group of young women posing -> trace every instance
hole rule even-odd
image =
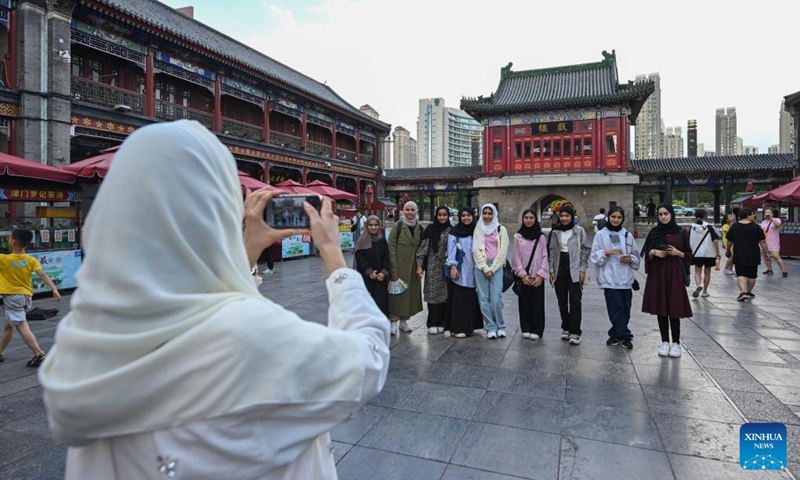
[[[623,227],[625,212],[620,206],[609,209],[607,226],[597,233],[591,244],[584,229],[575,223],[575,211],[567,204],[558,210],[558,223],[547,236],[543,234],[538,218],[532,210],[523,211],[521,226],[511,240],[499,221],[496,206],[484,204],[477,219],[471,207],[461,208],[456,226],[451,226],[448,208],[437,208],[434,222],[425,228],[418,224],[418,211],[415,202],[406,202],[402,215],[386,240],[381,233],[377,216],[367,218],[367,232],[356,245],[356,266],[380,308],[392,322],[391,334],[411,330],[405,321],[422,310],[422,297],[428,305],[427,333],[433,335],[449,331],[453,337],[464,338],[483,328],[488,339],[506,338],[506,327],[503,317],[503,268],[508,257],[519,284],[518,301],[522,338],[535,340],[542,338],[545,326],[545,281],[554,286],[561,318],[561,339],[575,345],[581,344],[582,294],[590,261],[595,266],[598,286],[603,289],[610,323],[607,344],[633,348],[629,324],[635,276],[643,257],[648,277],[644,291],[642,311],[657,316],[662,339],[659,356],[680,357],[680,319],[693,316],[684,281],[693,258],[688,233],[676,224],[672,205],[664,204],[657,208],[658,224],[648,235],[640,256],[632,234]],[[387,282],[400,278],[409,286],[399,295],[388,295]]]

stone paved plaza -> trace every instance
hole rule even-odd
[[[602,292],[593,284],[584,289],[583,345],[571,347],[561,340],[555,295],[549,286],[546,296],[548,328],[540,341],[521,339],[515,296],[509,291],[505,296],[509,338],[490,341],[478,335],[461,340],[440,335],[430,336],[424,327],[426,311],[413,319],[414,331],[392,338],[391,365],[385,389],[350,421],[332,431],[340,479],[482,480],[525,479],[717,479],[792,478],[789,472],[745,472],[739,466],[739,427],[745,422],[784,422],[788,430],[790,472],[800,459],[800,260],[787,260],[790,277],[760,277],[753,302],[737,303],[735,280],[714,271],[710,297],[690,300],[696,316],[682,323],[683,358],[660,358],[655,354],[660,342],[655,318],[640,313],[641,291],[634,293],[632,329],[635,335],[633,350],[606,346],[607,317]],[[0,479],[56,479],[62,476],[66,452],[50,436],[35,370],[24,367],[31,354],[16,336],[0,366]],[[278,262],[276,275],[265,276],[262,292],[310,321],[326,322],[324,271],[320,258]],[[62,309],[57,318],[30,323],[45,349],[51,346],[56,325],[68,308],[69,295],[58,306],[49,298],[35,301],[36,306]]]

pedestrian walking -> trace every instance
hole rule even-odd
[[[688,232],[677,225],[672,205],[665,203],[658,206],[657,213],[659,223],[649,232],[642,250],[647,276],[642,305],[642,312],[657,316],[662,343],[658,351],[658,356],[680,357],[682,353],[680,343],[680,318],[691,318],[693,315],[687,292],[689,269],[692,263],[692,254]],[[670,343],[670,331],[673,335]]]
[[[354,244],[357,243],[361,236],[364,226],[364,218],[359,210],[358,210],[352,220],[351,232],[353,233],[353,238]]]
[[[454,338],[464,338],[472,335],[475,330],[483,328],[483,323],[475,280],[476,273],[474,259],[472,254],[473,236],[477,222],[475,220],[473,207],[464,207],[459,212],[459,223],[450,230],[448,238],[446,268],[448,268],[449,283],[447,315],[445,325],[445,331],[449,331]]]
[[[355,270],[347,268],[340,246],[338,224],[329,198],[323,199],[320,212],[306,202],[304,210],[309,219],[311,235],[325,263],[328,305],[319,305],[329,313],[327,326],[304,320],[259,293],[248,271],[267,245],[303,231],[293,229],[273,230],[264,220],[264,209],[277,193],[264,189],[248,193],[244,208],[234,157],[217,137],[196,121],[181,121],[143,126],[128,137],[115,155],[114,166],[102,183],[82,234],[87,254],[77,276],[81,287],[72,295],[71,312],[57,324],[56,343],[38,371],[50,427],[59,444],[68,445],[65,480],[98,480],[128,478],[183,478],[201,480],[238,477],[271,480],[310,479],[333,480],[337,477],[329,431],[378,394],[386,380],[389,358],[389,326]],[[243,243],[240,225],[243,214],[248,227]],[[141,185],[147,185],[147,195],[141,195]]]
[[[647,221],[648,225],[654,223],[656,216],[656,205],[653,201],[652,196],[646,205]]]
[[[705,297],[709,297],[708,288],[710,283],[712,268],[716,267],[719,263],[721,258],[719,246],[719,236],[713,226],[706,221],[707,217],[707,213],[705,209],[697,209],[695,212],[695,222],[691,225],[690,232],[690,243],[692,250],[692,260],[694,267],[694,275],[696,287],[692,294],[695,299],[699,296]]]
[[[575,213],[573,208],[569,205],[562,205],[558,212],[559,223],[551,230],[548,240],[548,251],[550,283],[554,286],[558,302],[561,319],[561,339],[567,341],[572,345],[577,345],[581,344],[582,302],[582,289],[585,282],[591,248],[585,230],[574,222]]]
[[[518,294],[518,306],[520,318],[520,326],[523,338],[537,340],[543,336],[545,325],[545,282],[549,275],[549,264],[546,238],[542,232],[541,226],[535,213],[527,208],[522,215],[522,225],[514,236],[514,244],[511,264],[516,276],[521,279],[522,286]]]
[[[389,312],[389,296],[387,286],[390,273],[389,251],[387,242],[380,230],[380,219],[373,215],[366,218],[366,230],[354,247],[355,255],[355,269],[361,273],[368,291],[382,312],[388,316]]]
[[[621,345],[625,348],[633,349],[632,343],[633,335],[629,328],[631,310],[633,286],[635,281],[634,271],[638,270],[640,265],[640,259],[633,236],[623,226],[625,211],[620,207],[616,206],[609,209],[608,222],[604,229],[600,230],[594,239],[592,246],[591,261],[596,267],[596,277],[599,288],[603,289],[609,319],[611,323],[611,327],[608,332],[609,337],[605,344],[610,346]]]
[[[764,256],[767,269],[764,274],[769,275],[773,275],[771,258],[774,258],[782,272],[784,278],[788,277],[788,272],[784,263],[780,255],[780,231],[782,226],[782,222],[780,218],[774,216],[774,211],[770,208],[764,209],[764,219],[761,224],[761,228],[765,234],[768,253]]]
[[[606,226],[607,221],[606,212],[605,208],[600,208],[599,213],[594,217],[592,222],[594,229],[594,233],[596,234]]]
[[[503,303],[502,297],[503,291],[503,269],[506,263],[509,246],[509,239],[506,228],[500,224],[496,207],[491,204],[485,204],[481,209],[481,219],[474,231],[472,252],[475,262],[475,269],[476,285],[487,339],[506,338],[506,326],[502,315]]]
[[[32,303],[32,274],[36,273],[39,277],[50,289],[56,301],[60,301],[61,296],[56,286],[52,280],[43,270],[38,260],[32,256],[26,253],[26,249],[33,239],[33,232],[25,229],[14,229],[9,240],[10,254],[0,254],[0,296],[3,300],[5,315],[2,337],[0,337],[0,363],[5,361],[4,351],[13,338],[14,330],[18,332],[23,341],[33,353],[33,357],[25,366],[32,367],[38,367],[45,358],[46,353],[40,347],[35,336],[28,325],[26,313],[30,308]]]
[[[450,228],[449,211],[447,207],[441,206],[436,209],[434,222],[427,226],[423,234],[420,246],[417,252],[417,274],[419,278],[424,278],[423,297],[428,307],[428,317],[427,321],[428,333],[433,335],[444,332],[444,326],[446,318],[447,300],[447,286],[444,269],[447,256],[447,245]]]
[[[739,215],[740,220],[728,230],[728,241],[733,245],[729,251],[735,251],[733,258],[737,281],[740,291],[737,300],[742,301],[754,298],[753,289],[756,283],[762,251],[765,258],[769,255],[767,242],[764,231],[755,222],[755,212],[749,208],[739,208]]]
[[[388,242],[391,270],[391,281],[402,279],[407,285],[407,289],[399,294],[390,294],[389,299],[389,318],[392,323],[391,333],[395,336],[400,328],[405,332],[411,332],[411,327],[407,324],[408,319],[422,310],[422,289],[421,280],[416,272],[416,255],[421,242],[424,228],[418,221],[418,208],[415,202],[409,201],[403,205],[403,212],[400,217],[400,221],[396,222],[389,236]]]
[[[724,250],[725,248],[726,261],[723,273],[726,275],[734,275],[733,266],[733,255],[732,246],[727,238],[727,234],[730,228],[735,222],[735,215],[732,213],[727,213],[725,217],[725,223],[721,226],[723,245]]]

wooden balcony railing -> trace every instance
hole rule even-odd
[[[71,82],[71,92],[74,99],[96,105],[112,108],[123,106],[131,107],[130,113],[144,114],[144,96],[138,93],[86,79],[77,77],[72,77]]]
[[[330,158],[332,153],[332,146],[318,143],[310,141],[308,141],[306,149],[308,154],[317,155],[323,157]]]
[[[213,115],[209,113],[160,100],[156,100],[155,107],[155,117],[162,120],[173,120],[184,119],[195,120],[206,126],[209,130],[213,129]]]
[[[227,118],[222,118],[222,127],[223,133],[240,137],[245,139],[263,142],[263,130],[261,126],[251,124]]]
[[[369,166],[373,166],[373,155],[371,154],[359,154],[358,158],[359,162],[358,160],[359,165]]]
[[[345,150],[337,147],[337,159],[341,160],[348,161],[355,163],[357,160],[356,152]]]
[[[302,143],[300,138],[286,134],[274,131],[270,131],[270,144],[299,151],[301,148]]]

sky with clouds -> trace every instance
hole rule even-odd
[[[637,74],[660,73],[662,86],[662,117],[666,127],[681,126],[685,136],[687,119],[698,120],[698,137],[708,151],[715,149],[715,109],[736,106],[739,136],[762,153],[778,141],[779,113],[782,97],[800,90],[800,71],[792,23],[800,14],[800,1],[774,0],[737,4],[722,0],[675,0],[659,3],[636,0],[597,0],[550,1],[494,0],[487,2],[439,0],[239,0],[224,2],[208,0],[161,0],[171,7],[194,6],[196,19],[329,86],[356,107],[367,103],[376,109],[384,122],[410,130],[415,137],[419,98],[443,97],[447,106],[458,107],[462,96],[490,95],[497,87],[501,67],[512,61],[514,71],[600,61],[602,50],[616,50],[620,81],[633,80]]]

